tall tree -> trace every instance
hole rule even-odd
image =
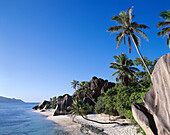
[[[140,38],[134,33],[137,33],[141,35],[143,37],[148,40],[148,38],[144,32],[140,30],[142,28],[147,29],[145,28],[149,28],[149,27],[143,24],[139,24],[136,22],[132,22],[132,20],[134,17],[134,15],[132,15],[132,11],[133,7],[129,8],[128,9],[126,12],[122,11],[121,11],[119,15],[117,15],[113,16],[112,20],[117,22],[117,23],[121,25],[117,26],[113,26],[111,27],[106,31],[111,31],[111,34],[117,32],[121,32],[116,36],[116,40],[118,43],[116,48],[120,47],[119,46],[123,39],[125,45],[125,41],[126,35],[128,39],[128,43],[129,53],[131,53],[131,40],[132,40],[141,59],[144,64],[146,69],[147,69],[148,74],[151,76],[150,72],[147,66],[146,65],[144,60],[140,52],[138,47],[140,46]]]
[[[79,82],[80,81],[73,80],[73,82],[71,82],[72,87],[76,90],[79,85],[80,85]]]
[[[159,33],[158,31],[157,36],[164,36],[162,37],[167,36],[168,36],[167,41],[166,39],[167,44],[169,47],[170,49],[170,10],[166,10],[162,12],[159,16],[160,17],[166,20],[164,22],[160,22],[157,24],[157,28],[163,27],[163,28]]]
[[[127,57],[124,53],[121,53],[121,55],[115,56],[114,55],[115,62],[111,63],[110,64],[110,68],[112,68],[118,71],[116,71],[116,72],[111,75],[113,76],[117,74],[118,74],[116,78],[116,82],[117,81],[121,80],[121,85],[127,86],[128,84],[128,80],[134,76],[135,71],[140,71],[136,68],[132,66],[134,65],[132,60],[128,58]]]

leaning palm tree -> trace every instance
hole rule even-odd
[[[132,22],[132,20],[134,17],[135,16],[131,14],[132,12],[133,7],[129,8],[128,9],[126,12],[123,11],[119,13],[121,14],[113,16],[112,20],[113,20],[120,24],[119,26],[114,26],[110,27],[107,31],[111,31],[111,34],[116,32],[120,32],[118,35],[117,33],[116,40],[118,43],[116,48],[118,48],[119,47],[121,42],[122,42],[123,39],[124,41],[124,45],[125,43],[125,38],[127,35],[128,41],[129,54],[130,52],[131,54],[131,40],[132,40],[141,59],[144,64],[146,69],[147,69],[149,75],[151,76],[150,72],[144,61],[142,56],[140,52],[138,47],[140,46],[140,38],[134,33],[137,33],[141,35],[143,37],[148,40],[148,38],[144,32],[139,29],[140,28],[149,28],[149,27],[143,24],[139,24],[136,22]]]
[[[125,123],[113,122],[101,122],[96,120],[90,119],[87,117],[87,113],[90,109],[88,106],[84,105],[82,101],[80,100],[73,100],[73,103],[71,107],[68,107],[68,109],[72,110],[70,111],[72,119],[73,122],[77,122],[75,121],[74,120],[76,116],[81,116],[86,120],[101,124],[117,124],[123,126],[123,125],[127,125],[129,123]]]
[[[166,41],[168,46],[169,46],[170,49],[170,10],[166,10],[160,14],[160,15],[158,16],[162,18],[166,20],[164,22],[160,22],[157,24],[157,28],[164,27],[161,31],[157,33],[157,36],[161,36],[165,37],[163,36],[168,36],[167,41]]]
[[[133,77],[136,71],[138,71],[140,70],[132,66],[134,65],[132,60],[128,58],[127,57],[124,53],[121,53],[121,55],[115,56],[114,55],[115,62],[111,63],[109,64],[111,64],[110,68],[115,68],[113,69],[118,70],[116,72],[111,75],[113,76],[117,74],[118,74],[115,79],[116,79],[117,83],[120,79],[121,81],[121,85],[127,86],[128,84],[128,80]]]
[[[72,110],[70,112],[72,117],[72,121],[74,121],[74,118],[79,115],[84,116],[82,117],[86,117],[86,114],[83,109],[83,102],[80,100],[73,100],[73,102],[72,106],[68,108],[68,109]]]

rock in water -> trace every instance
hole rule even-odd
[[[39,109],[40,110],[44,108],[47,104],[50,104],[50,102],[45,100],[43,101],[38,105],[34,107],[33,108],[33,109],[38,110]]]
[[[151,77],[153,85],[151,89],[144,95],[143,102],[145,103],[139,104],[133,104],[132,107],[132,111],[133,115],[136,120],[144,130],[145,131],[147,135],[170,135],[170,53],[168,53],[160,58],[158,62],[156,64],[153,72]]]

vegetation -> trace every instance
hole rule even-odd
[[[165,21],[164,22],[160,22],[157,24],[157,28],[164,27],[161,31],[157,33],[157,36],[164,36],[162,37],[167,36],[168,36],[167,41],[166,39],[167,44],[169,47],[170,49],[170,10],[166,10],[164,11],[158,16],[164,19]]]
[[[108,29],[111,33],[119,32],[116,37],[116,41],[118,42],[117,47],[118,48],[124,39],[124,45],[127,37],[128,43],[129,53],[131,53],[131,40],[132,40],[140,57],[133,60],[127,58],[126,54],[122,53],[119,55],[113,57],[115,62],[110,63],[110,67],[117,71],[112,74],[112,76],[117,75],[115,79],[117,83],[114,88],[108,90],[104,95],[100,96],[96,102],[91,95],[92,91],[90,88],[90,82],[86,81],[81,82],[74,80],[70,83],[75,90],[75,92],[73,95],[73,103],[71,107],[69,107],[70,112],[72,115],[73,120],[78,115],[82,116],[84,119],[102,124],[111,124],[117,122],[100,122],[93,120],[87,119],[86,115],[90,113],[99,113],[97,114],[103,113],[111,115],[117,115],[125,117],[131,119],[134,124],[137,124],[133,117],[131,109],[131,105],[134,103],[139,103],[143,102],[143,97],[146,92],[151,88],[152,84],[150,76],[158,59],[150,60],[146,57],[142,57],[138,47],[140,46],[140,39],[136,33],[140,34],[143,37],[148,40],[148,38],[144,32],[139,29],[145,28],[143,29],[150,28],[143,24],[139,24],[132,21],[135,15],[132,15],[132,11],[133,7],[131,7],[125,12],[121,11],[119,15],[113,16],[112,20],[117,22],[120,26],[113,26]],[[163,36],[168,35],[167,42],[170,48],[170,27],[165,26],[170,26],[170,11],[166,10],[159,15],[166,21],[164,22],[159,22],[157,25],[158,28],[162,27],[167,27],[161,30],[158,34],[158,36]],[[50,99],[51,105],[50,103],[51,109],[55,107],[57,102],[62,100],[63,96],[59,96],[58,98],[54,97]],[[89,99],[94,103],[93,106],[88,103],[84,103],[83,99],[86,98],[85,97]],[[145,134],[141,127],[137,132],[143,131],[143,134]]]
[[[143,37],[148,40],[148,38],[144,32],[139,29],[144,28],[144,29],[149,28],[148,26],[143,24],[139,24],[136,22],[132,22],[132,20],[134,17],[134,15],[132,15],[132,11],[133,7],[129,8],[128,9],[126,12],[122,11],[121,11],[119,15],[117,15],[113,16],[112,20],[121,25],[117,26],[113,26],[108,29],[108,31],[111,31],[111,34],[117,32],[121,32],[116,36],[116,40],[118,43],[116,48],[120,47],[119,46],[123,39],[125,45],[125,41],[126,35],[128,39],[128,43],[129,53],[131,53],[131,40],[132,40],[141,59],[147,70],[149,75],[151,75],[149,70],[145,63],[145,62],[140,52],[138,47],[140,46],[140,39],[135,33],[135,32],[139,34]]]
[[[135,67],[133,67],[134,64],[132,60],[128,58],[127,57],[124,53],[121,53],[121,55],[115,56],[114,55],[115,62],[111,63],[109,64],[111,64],[110,68],[112,68],[118,71],[116,71],[116,72],[111,75],[113,76],[117,74],[118,74],[115,80],[118,82],[120,79],[121,81],[121,86],[128,86],[129,79],[132,79],[133,75],[134,77],[135,71],[139,71],[139,69]]]
[[[74,118],[79,115],[83,117],[87,117],[85,116],[89,113],[92,113],[92,106],[88,105],[90,104],[85,104],[80,100],[73,100],[73,102],[72,107],[68,108],[71,110],[70,112],[72,116],[72,120],[74,121]]]

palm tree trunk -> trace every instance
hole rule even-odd
[[[131,34],[130,35],[134,44],[139,55],[148,73],[151,79],[151,74],[142,56],[138,48],[138,47],[135,42]]]
[[[117,124],[121,126],[124,126],[129,124],[130,123],[126,123],[112,122],[101,122],[96,120],[90,119],[87,118],[82,115],[81,115],[84,119],[89,121],[101,124]]]
[[[85,93],[88,98],[95,104],[96,104],[96,103],[93,98],[89,96],[89,95]]]

